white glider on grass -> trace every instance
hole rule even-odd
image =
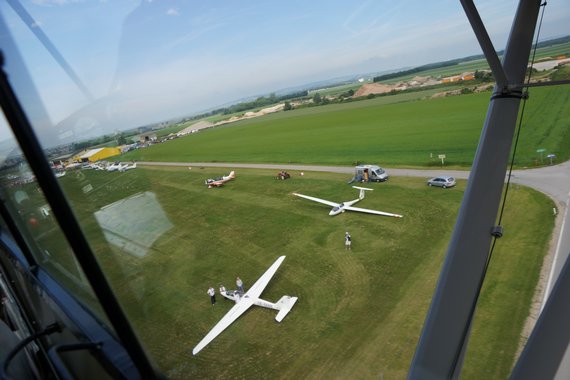
[[[135,169],[136,169],[137,165],[136,161],[135,163],[134,161],[131,165],[125,164],[120,168],[118,169],[120,172],[124,172],[128,170]]]
[[[333,216],[346,211],[354,211],[373,214],[392,217],[397,217],[401,219],[402,215],[367,209],[363,208],[351,207],[356,203],[365,198],[365,191],[372,191],[373,189],[361,187],[353,186],[353,188],[360,190],[359,198],[351,201],[341,203],[337,203],[306,195],[296,193],[292,193],[293,195],[313,201],[325,204],[333,207],[329,214],[331,216]]]
[[[264,300],[259,297],[281,264],[286,256],[280,256],[271,266],[255,283],[246,293],[242,295],[237,291],[226,291],[220,292],[223,296],[236,302],[236,303],[225,315],[195,347],[192,352],[194,356],[200,351],[223,331],[228,327],[253,305],[278,310],[278,314],[275,318],[276,322],[281,322],[295,304],[298,298],[285,295],[277,303],[272,303]]]

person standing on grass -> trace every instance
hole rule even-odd
[[[244,293],[243,282],[239,277],[237,277],[236,282],[237,287],[239,292]]]
[[[207,293],[210,297],[212,306],[216,303],[215,292],[214,288],[212,287],[210,287],[207,292]]]
[[[347,250],[351,250],[351,236],[348,231],[345,234],[345,247]]]

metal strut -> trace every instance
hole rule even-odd
[[[465,193],[440,275],[408,375],[408,379],[428,380],[435,379],[454,379],[460,376],[463,359],[479,294],[487,265],[488,257],[493,236],[489,233],[495,225],[505,178],[509,155],[523,92],[509,88],[509,83],[523,83],[529,58],[540,6],[540,0],[520,0],[501,64],[473,3],[469,0],[461,0],[462,4],[496,79],[495,94],[490,103]]]

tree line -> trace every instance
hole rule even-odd
[[[396,78],[402,76],[413,74],[428,70],[447,67],[457,65],[463,62],[486,58],[481,54],[467,57],[440,62],[428,64],[410,69],[382,75],[374,77],[372,82],[377,82]],[[533,44],[533,48],[542,48],[564,43],[570,42],[570,35],[558,38],[540,42],[537,44]],[[498,56],[503,56],[504,50],[497,51]]]
[[[484,58],[484,55],[475,55],[467,57],[440,62],[427,64],[410,69],[396,72],[379,76],[373,78],[373,82],[377,82],[385,80],[392,79],[402,76],[419,73],[420,72],[435,69],[453,66],[457,65],[460,63],[474,60]]]
[[[251,101],[238,103],[228,107],[219,108],[187,118],[186,120],[196,120],[215,115],[222,114],[226,115],[229,114],[241,112],[258,108],[263,107],[292,99],[306,97],[308,96],[308,91],[300,91],[278,96],[274,93],[272,93],[268,96],[263,96]]]
[[[300,91],[298,92],[292,93],[280,96],[278,96],[274,93],[272,93],[266,97],[259,97],[252,101],[239,103],[226,108],[218,109],[219,113],[228,114],[245,111],[278,103],[286,100],[308,96],[308,91]]]

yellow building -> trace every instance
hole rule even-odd
[[[458,76],[454,76],[442,78],[442,83],[447,83],[456,82],[461,80],[461,76],[457,75]]]
[[[444,78],[441,79],[442,83],[448,83],[461,81],[465,81],[474,80],[475,78],[474,74],[470,72],[467,72],[460,75],[453,76]]]
[[[109,157],[116,156],[121,154],[120,148],[112,147],[106,147],[102,148],[92,149],[76,157],[74,161],[83,162],[95,162]]]

